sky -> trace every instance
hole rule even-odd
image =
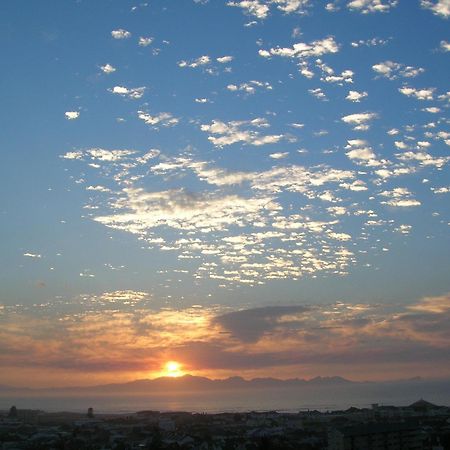
[[[45,0],[38,2],[4,0],[0,5],[0,46],[4,63],[0,77],[1,109],[0,164],[0,385],[33,386],[97,384],[188,373],[216,378],[231,376],[288,378],[341,375],[354,380],[450,376],[450,233],[449,31],[450,0],[151,0],[144,2],[121,0]]]

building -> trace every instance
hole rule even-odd
[[[345,427],[330,430],[328,434],[328,450],[424,450],[424,436],[420,428],[416,424],[398,423],[368,423],[355,426]]]

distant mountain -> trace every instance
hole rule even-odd
[[[296,378],[283,380],[274,378],[256,378],[248,380],[238,376],[231,377],[224,379],[212,379],[187,374],[180,377],[161,377],[154,379],[144,379],[123,383],[118,383],[101,385],[35,389],[25,389],[6,386],[0,386],[0,390],[4,392],[12,392],[25,391],[38,394],[47,393],[59,394],[64,393],[70,393],[85,394],[89,393],[104,394],[110,393],[119,394],[135,394],[139,393],[146,394],[180,391],[192,392],[195,391],[219,391],[241,389],[255,389],[293,387],[309,387],[349,385],[357,383],[338,376],[328,377],[318,377],[308,380]]]

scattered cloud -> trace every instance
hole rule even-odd
[[[74,120],[79,118],[80,114],[78,111],[66,111],[65,114],[66,119],[69,120]]]
[[[368,93],[365,91],[361,91],[361,92],[350,90],[348,93],[347,97],[346,95],[346,100],[357,103],[368,96]]]
[[[112,73],[116,71],[116,70],[117,69],[110,64],[108,63],[100,67],[102,71],[103,72],[107,74],[108,74]]]
[[[435,89],[436,88],[425,88],[419,89],[411,87],[405,86],[401,88],[399,88],[399,92],[400,92],[404,95],[409,97],[413,97],[419,100],[433,100],[433,96]]]
[[[351,10],[355,10],[364,14],[380,12],[387,12],[398,4],[398,0],[352,0],[347,3],[347,7]]]
[[[271,90],[273,89],[270,83],[254,80],[250,80],[252,81],[242,83],[238,85],[232,84],[227,85],[227,89],[233,92],[240,91],[238,92],[243,92],[247,94],[254,94],[258,90]]]
[[[138,43],[139,46],[146,47],[150,45],[151,45],[154,40],[154,38],[150,37],[140,37]]]
[[[274,135],[268,134],[263,134],[260,130],[267,128],[270,126],[267,120],[263,118],[256,118],[251,120],[224,122],[218,120],[214,120],[209,124],[205,124],[201,125],[201,130],[209,134],[208,140],[218,147],[222,147],[236,143],[241,142],[249,145],[258,146],[277,143],[285,137],[283,134]]]
[[[175,117],[170,113],[166,112],[162,112],[155,115],[152,115],[146,112],[142,111],[138,111],[138,115],[139,119],[143,120],[146,124],[151,126],[154,128],[165,127],[169,127],[177,125],[179,123],[179,119]]]
[[[426,71],[422,68],[418,68],[411,66],[406,66],[402,64],[391,61],[385,61],[379,63],[372,66],[372,69],[379,75],[386,78],[392,80],[396,79],[400,77],[407,78],[412,78],[417,76]]]
[[[117,40],[123,39],[127,39],[131,37],[131,33],[129,31],[122,29],[119,29],[111,31],[111,36],[115,39],[119,39]]]
[[[450,4],[448,0],[421,0],[420,4],[424,8],[431,10],[434,14],[443,18],[446,19],[450,16]]]
[[[321,88],[316,88],[314,89],[309,89],[308,91],[311,95],[320,100],[324,101],[328,101],[328,100],[325,93],[323,92]]]
[[[35,258],[39,259],[42,258],[42,255],[40,254],[28,252],[27,252],[23,254],[23,256],[31,258]]]
[[[440,49],[445,52],[449,52],[450,50],[450,42],[446,41],[447,40],[442,40],[440,43]]]
[[[240,1],[230,1],[226,4],[229,6],[241,8],[245,14],[253,16],[258,19],[263,19],[267,18],[271,6],[276,6],[276,8],[286,14],[296,13],[305,14],[310,3],[310,0],[242,0]]]
[[[374,119],[378,117],[377,113],[368,112],[363,113],[357,113],[344,116],[341,119],[344,123],[352,125],[354,130],[363,131],[368,130],[370,126],[369,123]]]
[[[133,88],[129,88],[122,86],[115,86],[111,89],[108,90],[114,94],[115,94],[132,99],[141,99],[144,94],[146,88],[144,87]]]

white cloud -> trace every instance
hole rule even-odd
[[[289,152],[277,152],[269,155],[270,158],[278,160],[279,159],[283,159],[289,156]]]
[[[241,8],[246,14],[251,15],[259,19],[265,19],[268,15],[270,11],[270,8],[273,4],[279,10],[285,13],[285,14],[298,13],[302,14],[306,12],[306,8],[309,6],[310,0],[242,0],[240,1],[229,1],[226,5]]]
[[[441,194],[450,193],[450,187],[441,187],[439,188],[432,188],[431,190],[436,194]]]
[[[449,52],[450,50],[450,42],[446,41],[447,40],[442,40],[440,43],[440,49],[445,52]]]
[[[148,192],[142,189],[134,188],[125,188],[123,192],[124,196],[116,203],[125,210],[116,214],[96,217],[95,220],[107,226],[128,231],[139,234],[153,228],[159,227],[164,225],[171,228],[209,232],[213,230],[221,230],[233,224],[237,225],[252,222],[263,208],[267,208],[273,199],[267,197],[255,198],[245,198],[234,195],[228,195],[221,197],[207,194],[203,195],[197,195],[191,194],[182,189],[154,192]]]
[[[347,3],[347,7],[352,10],[356,10],[364,14],[370,13],[381,12],[388,12],[391,8],[396,6],[398,4],[398,0],[352,0]]]
[[[450,16],[450,1],[448,0],[421,0],[421,6],[424,8],[431,10],[434,14],[446,19]]]
[[[368,95],[369,94],[365,91],[360,92],[351,90],[348,93],[347,97],[346,95],[346,100],[353,102],[360,102],[361,100],[362,99],[367,97]]]
[[[422,111],[428,112],[434,114],[438,113],[442,110],[440,108],[436,107],[425,107],[427,108],[423,108]]]
[[[356,163],[371,167],[372,166],[379,166],[380,162],[378,161],[376,156],[372,149],[365,140],[359,139],[347,140],[346,150],[349,150],[345,153],[350,160],[355,160]]]
[[[68,111],[64,113],[67,120],[74,120],[79,118],[80,114],[78,111]]]
[[[336,83],[343,86],[343,83],[353,83],[353,79],[354,73],[353,71],[348,69],[343,71],[339,74],[335,74],[335,70],[325,63],[320,59],[316,59],[315,63],[318,68],[322,71],[322,75],[320,80],[327,83]]]
[[[115,86],[111,89],[109,89],[110,92],[132,99],[140,99],[144,94],[146,88],[144,87],[132,88],[131,89],[123,86]]]
[[[416,68],[412,66],[407,66],[403,64],[394,62],[389,60],[387,61],[381,62],[372,66],[372,69],[378,74],[391,80],[397,79],[398,77],[411,78],[415,77],[426,71],[422,68]]]
[[[303,43],[301,42],[294,44],[292,48],[284,48],[280,47],[272,48],[269,50],[259,50],[259,55],[265,57],[276,56],[301,59],[320,56],[331,53],[337,53],[339,50],[339,46],[334,39],[335,38],[331,36],[326,38],[308,43]]]
[[[257,89],[266,90],[272,90],[272,86],[268,82],[264,82],[255,80],[250,80],[252,81],[241,83],[240,85],[230,84],[227,87],[228,90],[233,91],[240,91],[244,92],[248,94],[253,94],[255,93]]]
[[[170,113],[166,112],[162,112],[152,116],[148,113],[143,111],[138,111],[138,115],[139,119],[143,120],[146,124],[156,128],[160,126],[166,127],[170,127],[179,124],[179,119],[175,117]]]
[[[108,193],[112,191],[110,189],[100,185],[94,185],[96,186],[91,185],[87,187],[86,186],[86,190],[91,191],[95,191],[104,193]]]
[[[66,152],[65,154],[61,156],[62,158],[70,160],[81,160],[83,157],[83,152],[81,151],[69,151],[71,152]]]
[[[259,146],[269,144],[276,143],[283,139],[285,135],[264,135],[258,130],[262,128],[266,128],[270,126],[265,118],[257,118],[256,119],[245,121],[237,121],[225,122],[214,120],[209,124],[205,124],[201,125],[201,130],[210,134],[208,138],[216,147],[221,147],[239,142],[243,142],[249,145]]]
[[[389,206],[398,207],[409,207],[420,206],[421,202],[415,199],[411,198],[412,194],[407,188],[399,187],[393,189],[389,191],[383,191],[378,195],[389,198],[389,200],[381,203]]]
[[[353,130],[365,131],[369,129],[369,122],[374,119],[378,117],[376,113],[366,112],[364,113],[357,113],[344,116],[341,119],[343,122],[354,126]]]
[[[382,45],[386,45],[388,43],[389,39],[372,38],[372,39],[353,41],[351,42],[351,46],[355,48],[357,48],[363,46],[370,47]]]
[[[138,43],[139,46],[146,47],[150,45],[154,40],[154,38],[150,37],[140,37]]]
[[[233,56],[222,56],[224,57],[220,57],[216,58],[216,61],[222,64],[225,64],[230,62],[234,59]]]
[[[325,10],[329,12],[335,12],[339,10],[339,7],[337,3],[334,3],[330,2],[325,5]]]
[[[188,67],[189,68],[196,68],[198,67],[207,65],[211,63],[211,59],[208,55],[204,55],[190,61],[183,60],[179,62],[178,61],[178,66],[182,68]]]
[[[429,88],[417,89],[412,87],[404,86],[404,87],[397,89],[404,95],[410,97],[414,97],[419,100],[433,100],[433,94],[435,90],[435,88]]]
[[[211,101],[207,98],[195,98],[194,102],[195,101],[197,103],[205,104],[206,103],[211,103]]]
[[[435,157],[423,151],[415,152],[410,151],[402,153],[396,155],[399,160],[406,161],[417,161],[420,165],[425,166],[433,166],[439,169],[443,167],[450,159],[450,157],[446,156],[439,157]]]
[[[36,258],[38,259],[43,257],[41,256],[43,255],[34,253],[28,252],[27,252],[22,255],[28,257],[32,258]]]
[[[107,74],[108,74],[112,73],[116,71],[116,70],[117,69],[110,64],[108,63],[100,67],[103,72]]]
[[[240,1],[230,1],[226,4],[229,6],[238,7],[243,9],[246,14],[252,15],[259,19],[265,19],[269,12],[269,7],[265,4],[257,0],[244,0]]]
[[[122,29],[119,29],[111,31],[111,34],[114,39],[126,39],[130,37],[131,37],[131,33],[129,31]]]
[[[325,94],[322,90],[321,88],[316,88],[314,89],[309,89],[308,92],[312,95],[318,99],[323,101],[327,101],[328,100]]]

